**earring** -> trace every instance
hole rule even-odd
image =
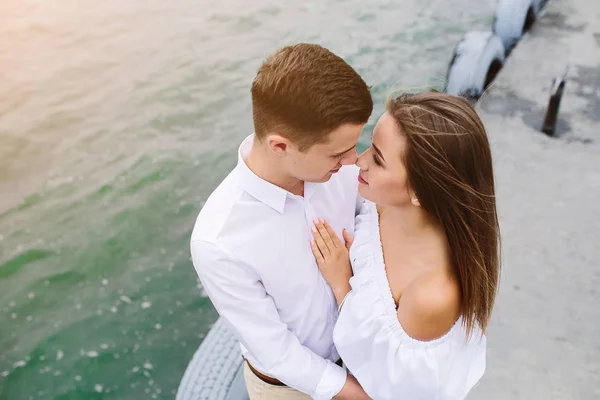
[[[419,205],[419,201],[417,197],[413,197],[411,200],[412,204],[415,205]]]

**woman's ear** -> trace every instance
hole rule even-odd
[[[416,194],[416,193],[412,192],[410,196],[411,198],[411,203],[416,206],[421,206],[420,202]]]

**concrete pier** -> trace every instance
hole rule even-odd
[[[479,111],[488,129],[494,156],[499,213],[503,243],[503,257],[501,287],[488,337],[488,368],[485,376],[472,392],[470,399],[502,400],[511,399],[600,399],[600,0],[550,0],[534,27],[518,44],[492,86],[481,101]],[[569,71],[559,114],[558,137],[551,138],[540,132],[549,96],[552,79],[563,74],[568,65]]]

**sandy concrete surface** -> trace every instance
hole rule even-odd
[[[488,366],[485,376],[472,392],[469,399],[600,399],[600,0],[550,0],[539,20],[513,51],[492,87],[481,101],[479,111],[488,129],[494,156],[499,213],[503,243],[503,258],[501,286],[488,336]],[[549,138],[540,132],[552,80],[563,73],[567,64],[570,68],[560,108],[559,138]]]

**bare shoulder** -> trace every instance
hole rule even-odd
[[[457,281],[446,275],[438,272],[432,272],[416,279],[405,289],[399,302],[398,313],[398,318],[405,332],[413,338],[422,341],[428,341],[436,339],[447,333],[452,327],[460,314],[460,289]]]

